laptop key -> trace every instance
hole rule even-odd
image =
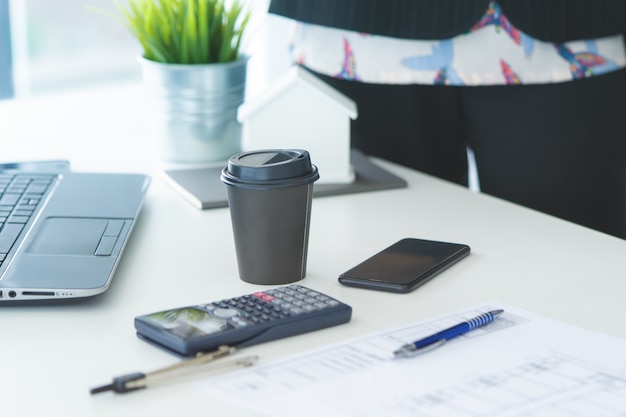
[[[48,187],[47,184],[41,184],[33,183],[27,188],[26,193],[33,194],[44,194]]]
[[[18,202],[20,197],[21,197],[21,194],[15,194],[5,193],[0,199],[0,205],[4,205],[13,206]]]
[[[15,223],[6,223],[0,232],[0,253],[8,253],[15,242],[19,236],[25,224]]]
[[[11,215],[7,220],[6,222],[7,224],[18,223],[24,224],[27,223],[30,217],[28,216],[15,215]]]

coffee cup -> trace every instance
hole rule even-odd
[[[256,284],[275,285],[292,283],[303,279],[306,274],[306,268],[313,184],[319,177],[317,167],[312,164],[308,151],[299,149],[268,149],[239,153],[230,158],[227,165],[222,171],[221,180],[226,184],[237,258],[239,276],[243,281]]]

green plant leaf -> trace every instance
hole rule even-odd
[[[244,31],[251,16],[240,0],[232,0],[227,8],[225,0],[123,0],[114,0],[121,15],[121,19],[140,44],[145,58],[160,62],[187,64],[194,63],[226,62],[238,59],[239,50]]]
[[[198,39],[197,46],[198,62],[207,62],[209,55],[209,38],[208,15],[208,4],[207,0],[200,0],[198,6]]]

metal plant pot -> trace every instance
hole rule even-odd
[[[241,151],[241,126],[237,120],[237,109],[244,101],[246,78],[247,56],[235,62],[208,64],[192,64],[188,65],[159,63],[139,57],[143,78],[152,110],[151,117],[162,160],[170,162],[183,163],[201,163],[225,161],[232,155]]]

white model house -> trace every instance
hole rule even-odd
[[[350,120],[357,118],[357,107],[353,101],[310,73],[295,65],[282,77],[259,96],[245,103],[239,108],[238,117],[243,126],[243,147],[245,151],[258,149],[289,148],[305,149],[310,152],[312,163],[318,167],[320,175],[319,183],[348,183],[354,181],[354,173],[350,163]]]

